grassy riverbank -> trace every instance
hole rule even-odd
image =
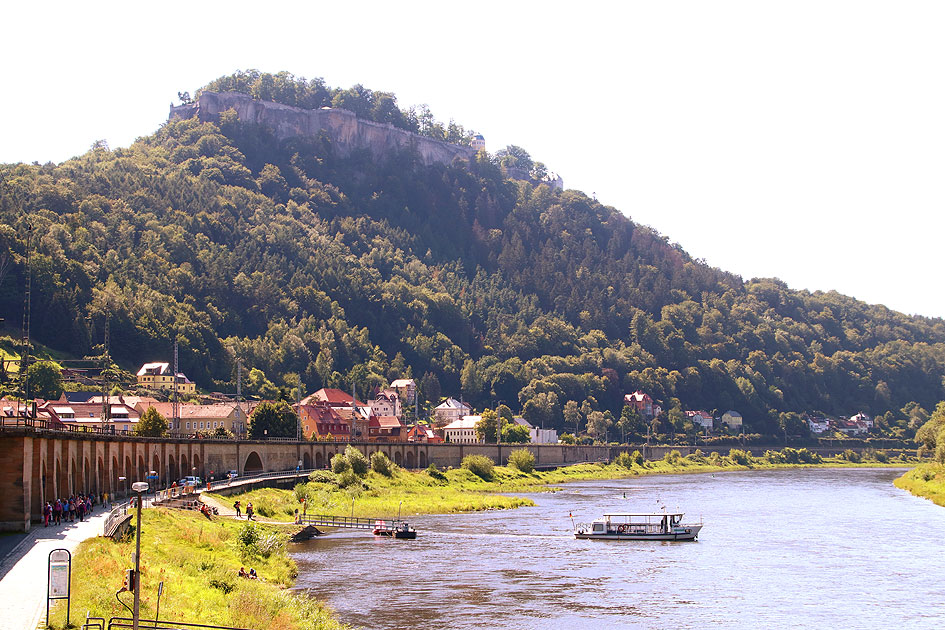
[[[296,566],[285,550],[285,535],[279,527],[254,524],[256,535],[245,529],[246,523],[223,518],[209,520],[198,512],[146,509],[142,515],[141,557],[142,585],[140,605],[142,618],[154,619],[159,581],[165,584],[160,604],[160,619],[249,628],[292,630],[334,630],[348,627],[334,621],[329,610],[313,599],[286,591],[296,577]],[[72,582],[72,623],[84,621],[87,610],[94,617],[131,616],[116,600],[115,592],[121,587],[124,569],[133,568],[134,535],[118,543],[107,538],[95,538],[83,542],[74,556]],[[66,607],[60,602],[53,615],[51,628],[63,628]],[[252,580],[238,577],[240,567],[256,569],[260,579]],[[131,593],[119,595],[130,607],[134,599]]]
[[[940,506],[945,507],[945,466],[937,463],[925,463],[917,466],[893,482],[898,487],[908,491],[914,495],[928,499]]]
[[[684,458],[675,452],[660,460],[645,461],[636,454],[626,454],[609,464],[580,464],[547,471],[523,472],[511,466],[496,466],[485,479],[464,468],[410,472],[394,467],[389,476],[370,471],[352,483],[344,484],[344,478],[328,471],[318,471],[312,475],[312,481],[298,485],[294,491],[269,488],[254,490],[238,496],[243,506],[252,501],[258,515],[275,520],[291,522],[296,509],[302,510],[301,498],[306,498],[308,514],[351,515],[365,517],[393,517],[400,511],[403,515],[464,512],[495,509],[508,509],[535,504],[530,499],[506,495],[517,492],[553,491],[555,486],[572,481],[627,478],[640,475],[697,473],[806,467],[867,466],[909,465],[908,460],[888,459],[880,454],[878,458],[856,461],[841,458],[821,459],[803,449],[769,453],[766,457],[751,457],[743,451],[733,449],[729,456],[695,454]],[[232,505],[237,496],[210,495],[223,505]]]

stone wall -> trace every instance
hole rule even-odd
[[[396,128],[389,124],[383,124],[357,118],[354,113],[346,110],[329,108],[311,110],[292,107],[272,102],[256,100],[245,94],[230,92],[223,93],[203,92],[195,103],[170,108],[169,121],[178,118],[187,119],[195,117],[204,122],[216,122],[222,112],[233,109],[241,121],[260,124],[269,128],[279,141],[294,137],[318,137],[322,130],[327,134],[339,155],[345,156],[358,149],[368,150],[375,159],[381,159],[395,152],[410,148],[415,150],[425,165],[448,164],[457,159],[470,160],[477,152],[470,147],[438,141]]]

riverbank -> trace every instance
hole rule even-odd
[[[934,463],[925,463],[917,466],[894,481],[896,487],[906,490],[914,495],[928,499],[937,505],[945,507],[945,465]]]
[[[480,476],[465,468],[440,471],[432,467],[418,473],[392,467],[388,475],[369,470],[356,479],[326,471],[315,471],[307,483],[299,484],[293,491],[265,488],[233,496],[209,495],[214,501],[224,505],[232,505],[238,498],[244,508],[251,501],[257,514],[277,521],[292,522],[296,510],[310,514],[392,518],[398,515],[441,514],[516,508],[535,504],[529,499],[508,495],[517,492],[556,491],[555,486],[573,481],[616,479],[655,474],[686,474],[807,467],[873,467],[915,465],[915,459],[886,458],[881,452],[870,459],[854,461],[842,458],[822,458],[804,449],[797,450],[789,448],[779,452],[770,451],[763,457],[752,457],[744,451],[733,449],[728,456],[695,454],[683,457],[675,450],[661,460],[645,461],[638,452],[621,454],[613,463],[579,464],[547,471],[523,471],[511,466],[495,466],[490,475]]]
[[[155,619],[158,585],[164,583],[159,619],[227,626],[284,630],[340,630],[348,627],[335,620],[328,609],[315,599],[287,591],[296,578],[296,564],[285,551],[287,537],[283,528],[219,517],[210,519],[197,512],[155,508],[143,510],[142,517],[141,556],[142,587],[140,599],[141,618]],[[116,601],[115,592],[121,587],[124,571],[133,567],[134,534],[120,541],[99,537],[82,542],[74,556],[72,582],[72,624],[85,619],[86,612],[107,619],[114,616],[130,617],[129,611]],[[65,606],[60,602],[52,616],[50,628],[64,628]],[[256,569],[258,579],[241,578],[238,574],[241,567]],[[127,605],[132,606],[133,596],[128,592],[118,595]]]

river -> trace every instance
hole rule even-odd
[[[565,484],[559,492],[530,494],[538,506],[510,511],[411,517],[419,533],[417,541],[377,539],[366,533],[335,533],[291,547],[299,568],[297,586],[328,602],[341,620],[363,628],[427,630],[489,628],[531,629],[680,628],[941,628],[945,620],[945,509],[893,487],[892,482],[903,470],[877,469],[809,469],[647,477]],[[651,511],[661,503],[687,512],[686,521],[704,519],[705,526],[697,542],[610,542],[574,540],[571,523],[589,522],[607,511]]]

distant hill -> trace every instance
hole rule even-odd
[[[0,276],[0,312],[10,333],[21,322],[26,223],[33,223],[32,336],[50,347],[78,355],[90,354],[103,337],[103,312],[110,312],[111,353],[126,366],[171,358],[173,339],[179,338],[182,370],[206,390],[235,391],[236,356],[255,371],[247,389],[293,385],[299,377],[307,393],[328,385],[365,394],[399,376],[415,376],[426,398],[461,394],[478,408],[503,402],[518,411],[531,401],[529,414],[563,429],[562,407],[569,400],[620,416],[623,393],[643,388],[668,409],[740,410],[750,430],[775,432],[781,411],[870,412],[894,433],[909,436],[945,393],[945,321],[901,314],[835,293],[795,291],[776,279],[743,279],[697,261],[658,233],[577,191],[507,179],[498,159],[481,152],[470,160],[431,164],[408,145],[381,159],[367,150],[341,151],[329,134],[278,138],[271,127],[241,119],[231,110],[211,121],[175,120],[125,149],[96,148],[61,165],[0,165],[0,250],[11,262]],[[422,132],[423,126],[398,108],[393,95],[333,90],[321,82],[314,105],[345,103],[365,120],[384,110],[400,129]],[[207,89],[239,88],[259,98],[261,83],[295,86],[296,102],[313,85],[290,76],[257,74],[217,79]],[[453,122],[453,136],[428,116],[423,124],[458,142],[470,134]]]

